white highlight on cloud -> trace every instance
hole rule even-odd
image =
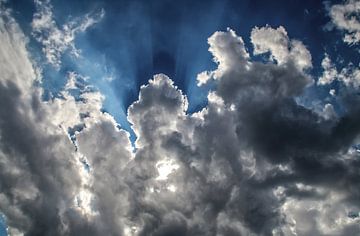
[[[319,84],[317,85],[324,85],[332,83],[336,78],[337,78],[338,74],[337,70],[334,64],[332,63],[328,54],[325,54],[325,56],[321,63],[321,65],[323,69],[323,73],[321,77],[319,79],[317,83]]]
[[[81,213],[83,215],[87,217],[93,216],[96,215],[96,211],[95,213],[92,208],[93,194],[88,190],[81,190],[78,194],[75,199],[75,206]]]
[[[329,94],[332,96],[336,96],[336,90],[334,89],[330,89]]]
[[[267,26],[263,27],[256,27],[252,29],[251,36],[251,42],[254,48],[253,54],[256,55],[263,54],[269,52],[271,61],[275,62],[279,65],[283,65],[287,63],[293,63],[298,70],[302,72],[312,67],[312,61],[311,54],[302,42],[297,40],[290,40],[284,27],[281,26],[276,29]],[[210,44],[209,51],[214,55],[213,60],[218,64],[218,68],[214,71],[206,71],[202,72],[197,75],[197,85],[200,86],[207,83],[211,79],[218,79],[225,75],[229,70],[244,71],[244,72],[250,70],[252,63],[248,52],[247,51],[242,38],[236,35],[235,31],[228,28],[226,32],[215,32],[208,40],[209,46]]]
[[[34,86],[34,82],[38,80],[36,70],[33,66],[26,48],[27,39],[11,15],[9,10],[4,8],[0,1],[0,31],[1,45],[0,52],[1,66],[0,70],[2,74],[0,81],[3,104],[10,103],[13,109],[2,110],[1,113],[12,115],[13,119],[1,116],[1,120],[8,125],[13,122],[11,131],[21,130],[22,134],[16,138],[23,141],[22,145],[18,148],[9,145],[12,155],[5,150],[1,139],[0,156],[0,165],[2,177],[17,180],[6,191],[3,187],[0,194],[0,208],[8,217],[9,231],[10,235],[22,235],[31,229],[33,220],[41,216],[48,205],[42,200],[46,198],[51,207],[57,207],[61,218],[68,208],[73,206],[73,202],[67,202],[65,199],[72,200],[80,180],[77,167],[78,161],[75,157],[72,143],[66,138],[67,134],[56,125],[63,122],[54,120],[49,115],[47,106],[40,101],[42,90]],[[32,216],[26,214],[22,205],[31,202]],[[2,129],[0,134],[3,139],[8,133]],[[67,107],[63,107],[65,113],[68,114]],[[15,197],[17,201],[11,201],[10,197]],[[37,148],[36,154],[30,150]],[[49,196],[49,188],[54,190]],[[56,198],[62,198],[63,200],[57,202]],[[46,151],[40,147],[46,147]],[[42,208],[41,212],[37,207]],[[10,93],[7,97],[5,93]],[[28,151],[23,152],[23,148]]]
[[[204,71],[198,74],[196,79],[197,81],[197,86],[201,86],[205,84],[211,79],[212,75],[213,74],[207,71]]]
[[[0,52],[2,57],[1,64],[1,72],[2,84],[6,81],[11,81],[17,84],[24,93],[22,93],[23,99],[30,99],[31,95],[29,91],[32,87],[37,75],[29,59],[30,55],[26,49],[26,45],[28,40],[22,32],[18,25],[11,15],[11,11],[3,6],[3,2],[0,0],[0,33],[1,43]]]
[[[174,160],[167,158],[164,159],[156,163],[156,167],[159,175],[156,177],[156,181],[157,180],[163,181],[168,179],[168,176],[178,169],[179,169],[179,166]],[[174,189],[174,187],[171,187],[171,189]]]
[[[270,52],[270,59],[277,62],[280,65],[284,64],[290,61],[294,63],[300,71],[312,67],[311,56],[310,52],[306,48],[303,43],[297,40],[290,40],[284,27],[280,26],[276,29],[271,28],[270,26],[260,28],[256,27],[252,30],[251,35],[251,41],[254,47],[254,55]]]
[[[304,236],[309,235],[344,235],[344,229],[348,228],[349,235],[359,231],[357,229],[360,222],[359,218],[352,219],[348,217],[349,208],[345,202],[343,201],[345,196],[338,192],[323,188],[314,189],[313,187],[302,184],[296,188],[300,190],[309,189],[313,191],[317,191],[321,197],[321,201],[314,199],[304,199],[300,200],[288,196],[281,208],[282,213],[284,214],[287,225],[284,226],[283,231],[288,235]]]
[[[236,35],[236,33],[232,29],[228,28],[226,32],[217,31],[208,39],[209,49],[213,56],[213,60],[218,64],[218,68],[213,74],[214,78],[217,79],[221,77],[228,70],[235,67],[241,70],[248,69],[250,65],[249,59],[249,55],[246,49],[242,38]],[[200,80],[202,84],[207,81],[204,75],[200,76]]]
[[[176,193],[177,187],[175,185],[171,184],[166,188],[169,190],[169,191],[174,193],[175,191]]]
[[[360,1],[356,0],[348,0],[341,4],[336,4],[328,8],[329,12],[329,16],[331,17],[332,23],[327,25],[325,28],[330,29],[334,27],[345,32],[344,39],[343,37],[344,42],[351,45],[360,43],[360,23],[359,19],[360,13]]]
[[[78,89],[82,91],[84,91],[90,87],[86,85],[87,80],[88,82],[89,77],[85,77],[73,71],[69,71],[71,72],[68,72],[68,80],[66,84],[65,85],[64,90],[68,91],[69,90],[73,90]]]
[[[337,118],[337,114],[334,109],[333,105],[329,103],[326,103],[324,107],[322,113],[323,117],[328,120],[333,120]]]
[[[334,81],[336,80],[341,81],[344,85],[348,87],[359,88],[360,86],[360,68],[356,67],[352,64],[351,63],[346,66],[339,71],[337,70],[336,66],[332,62],[328,54],[325,53],[325,56],[321,63],[323,71],[322,75],[319,79],[317,83],[319,85],[326,85],[330,84]]]
[[[37,41],[43,45],[42,51],[45,55],[47,62],[51,64],[56,68],[59,68],[61,64],[61,57],[68,49],[72,55],[76,57],[80,57],[80,51],[76,47],[74,43],[77,34],[84,32],[90,27],[99,22],[103,18],[105,13],[103,9],[98,12],[85,14],[85,16],[73,19],[60,27],[55,20],[53,15],[52,6],[49,0],[34,0],[36,8],[36,11],[33,16],[32,27],[32,34]]]

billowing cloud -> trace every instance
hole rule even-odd
[[[359,155],[358,145],[360,132],[359,117],[358,97],[344,97],[345,112],[338,116],[329,102],[321,114],[297,103],[295,98],[301,95],[312,82],[306,70],[312,66],[310,53],[302,42],[290,38],[284,28],[256,27],[250,32],[255,54],[271,53],[268,61],[260,62],[252,59],[242,38],[232,30],[215,32],[208,40],[209,50],[217,64],[215,70],[205,72],[198,77],[199,85],[207,83],[209,79],[214,79],[215,87],[208,95],[208,105],[194,114],[187,114],[188,102],[186,97],[170,78],[163,74],[156,75],[140,88],[139,98],[128,108],[128,117],[137,138],[133,149],[127,132],[120,128],[112,116],[101,110],[104,96],[86,83],[86,78],[75,72],[68,72],[68,82],[60,96],[45,102],[41,100],[42,89],[34,85],[39,76],[26,49],[26,38],[8,10],[1,12],[0,28],[1,48],[0,54],[2,75],[0,79],[0,210],[6,217],[10,233],[28,235],[243,235],[356,235],[359,231],[360,194]],[[79,97],[71,96],[71,90],[77,90]]]
[[[251,41],[254,47],[254,55],[270,52],[271,59],[276,61],[280,65],[291,61],[295,64],[297,68],[301,70],[306,69],[312,66],[311,58],[311,54],[306,48],[301,41],[295,40],[289,40],[287,33],[284,27],[281,26],[276,29],[275,29],[268,26],[260,28],[256,27],[252,30],[251,35]]]
[[[73,157],[74,150],[68,138],[54,126],[46,122],[40,111],[41,103],[39,95],[39,89],[33,86],[36,79],[36,75],[26,49],[25,38],[9,11],[5,9],[2,13],[0,25],[1,29],[1,39],[2,43],[1,58],[2,63],[1,68],[2,73],[1,80],[1,100],[0,135],[1,139],[0,150],[0,159],[1,177],[0,186],[1,210],[6,216],[10,229],[10,233],[19,232],[34,234],[45,232],[49,234],[56,233],[62,223],[59,214],[67,210],[63,207],[72,202],[72,196],[80,180],[75,159]]]

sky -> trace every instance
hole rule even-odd
[[[298,235],[360,235],[360,56],[360,0],[331,1],[307,0],[252,1],[218,0],[199,1],[143,0],[96,1],[76,0],[0,0],[0,236],[15,235],[122,235],[126,236],[207,235],[225,236],[238,235]]]

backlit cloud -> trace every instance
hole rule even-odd
[[[196,113],[188,113],[188,98],[166,74],[157,74],[140,88],[138,99],[129,106],[127,116],[137,138],[132,145],[129,133],[119,126],[113,116],[102,109],[106,94],[101,94],[81,73],[72,70],[67,72],[67,82],[59,94],[44,102],[43,88],[38,85],[40,71],[27,49],[28,40],[8,9],[1,5],[0,30],[1,47],[0,108],[0,211],[5,215],[9,233],[15,235],[253,235],[355,235],[359,233],[360,213],[360,169],[359,150],[360,119],[359,96],[349,92],[338,98],[345,111],[337,113],[331,101],[327,101],[321,113],[297,103],[296,97],[303,96],[314,80],[309,71],[313,64],[309,49],[299,40],[293,38],[282,25],[274,29],[270,26],[254,27],[250,33],[249,46],[234,30],[216,31],[208,38],[209,50],[216,65],[214,69],[205,71],[198,76],[198,85],[205,85],[213,79],[214,87],[208,94],[206,106]],[[93,18],[88,15],[59,29],[54,21],[49,3],[36,0],[37,11],[32,24],[34,37],[42,43],[48,62],[58,67],[61,63],[61,54],[75,49],[74,36],[99,20],[103,13]],[[317,85],[327,85],[336,80],[347,81],[355,76],[353,71],[338,72],[326,54],[322,65],[324,72]],[[355,89],[359,86],[354,82],[349,82]],[[255,56],[265,56],[260,61]]]

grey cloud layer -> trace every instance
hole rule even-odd
[[[353,145],[358,143],[360,134],[358,98],[350,93],[343,97],[347,112],[340,117],[322,115],[294,101],[313,82],[305,70],[311,66],[311,54],[300,41],[290,40],[284,27],[274,29],[270,27],[254,28],[250,37],[257,54],[270,53],[269,63],[253,62],[242,40],[234,31],[216,32],[209,38],[210,51],[218,65],[216,70],[203,73],[200,85],[211,79],[215,80],[216,89],[208,94],[208,105],[200,112],[187,115],[187,99],[168,77],[162,74],[157,75],[140,89],[139,99],[129,107],[128,117],[138,138],[135,151],[131,146],[128,133],[119,128],[111,115],[101,112],[102,95],[91,90],[81,89],[81,99],[76,100],[64,89],[62,98],[56,98],[48,102],[40,101],[41,89],[32,85],[37,77],[26,49],[26,39],[8,11],[3,11],[0,26],[2,73],[0,85],[0,211],[6,215],[10,233],[17,235],[234,235],[355,235],[359,233],[360,192],[359,155]],[[76,131],[69,138],[68,129]]]

